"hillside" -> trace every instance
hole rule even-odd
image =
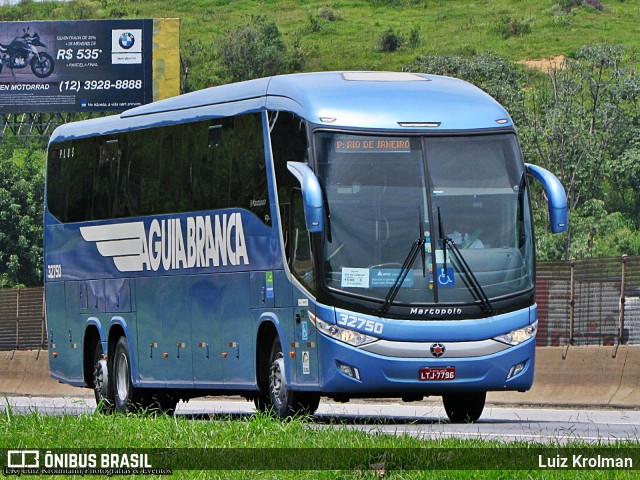
[[[547,0],[537,1],[515,0],[338,0],[331,1],[295,0],[77,0],[67,3],[47,2],[37,3],[26,0],[15,6],[0,6],[0,20],[180,17],[181,21],[181,51],[183,56],[190,59],[193,87],[200,88],[223,81],[215,57],[220,40],[231,31],[248,23],[252,16],[261,15],[276,23],[288,46],[298,45],[306,57],[305,70],[369,69],[376,70],[397,70],[410,63],[420,54],[453,55],[470,55],[490,50],[513,60],[532,59],[563,54],[569,56],[584,44],[604,42],[623,45],[628,52],[637,52],[640,32],[636,19],[640,6],[638,0]],[[403,41],[395,52],[382,52],[379,47],[380,39],[387,31]]]

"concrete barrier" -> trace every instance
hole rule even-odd
[[[535,379],[533,388],[527,392],[489,392],[487,403],[500,404],[602,407],[623,408],[640,408],[640,346],[605,347],[601,346],[583,346],[579,347],[541,347],[537,349]],[[0,352],[0,395],[67,396],[93,396],[92,390],[64,385],[50,378],[47,351],[15,351],[11,352]]]
[[[535,378],[533,388],[526,393],[512,392],[492,392],[488,394],[488,402],[495,403],[571,406],[579,406],[623,408],[640,408],[640,346],[621,346],[617,348],[612,346],[581,346],[579,347],[542,347],[537,349]]]
[[[627,347],[627,353],[623,370],[620,387],[611,400],[611,404],[617,406],[627,406],[640,407],[640,347]]]
[[[32,350],[30,351],[6,351],[0,352],[0,395],[62,396],[66,397],[93,396],[93,391],[89,389],[72,387],[50,378],[48,352],[44,350]]]

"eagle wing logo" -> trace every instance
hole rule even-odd
[[[80,227],[80,232],[85,241],[95,242],[99,253],[104,257],[111,257],[117,269],[121,272],[138,272],[144,270],[144,266],[148,264],[148,253],[146,247],[146,234],[143,222],[131,222],[127,223]]]

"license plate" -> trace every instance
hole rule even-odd
[[[456,371],[455,367],[424,367],[419,369],[419,377],[421,381],[444,381],[455,380],[456,375]]]

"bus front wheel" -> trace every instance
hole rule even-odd
[[[293,391],[288,388],[288,383],[286,378],[284,356],[280,340],[276,338],[273,343],[270,357],[269,380],[269,398],[273,411],[278,417],[282,419],[301,414],[305,414],[312,415],[318,407],[320,399],[319,394],[307,392]]]
[[[123,413],[136,411],[139,407],[141,398],[140,391],[133,386],[131,374],[131,358],[127,341],[126,336],[121,336],[116,344],[113,362],[113,376],[114,398],[114,403],[116,411]]]
[[[468,393],[458,393],[443,395],[443,404],[447,415],[452,423],[476,422],[481,415],[484,408],[486,397],[486,392],[470,392]]]

